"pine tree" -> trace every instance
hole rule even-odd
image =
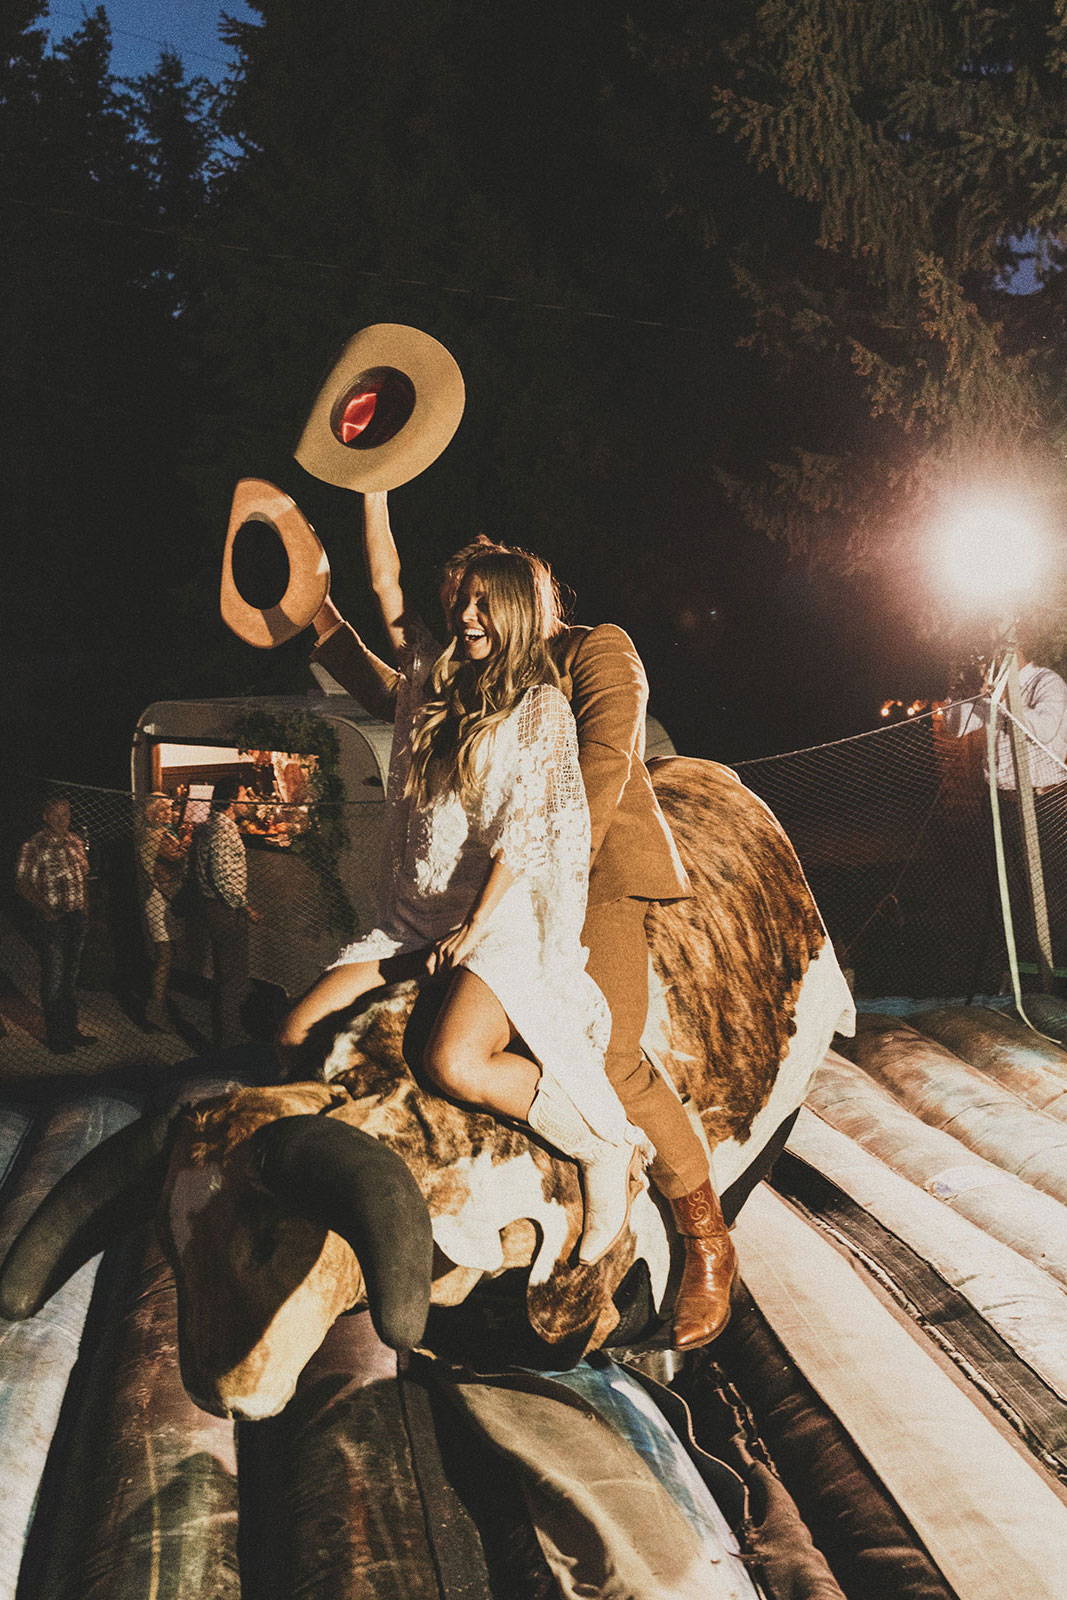
[[[400,521],[428,551],[425,569],[478,528],[530,544],[555,560],[582,595],[583,615],[652,613],[653,572],[675,532],[669,494],[659,493],[655,523],[649,523],[650,483],[704,474],[732,335],[720,316],[725,277],[710,286],[706,256],[665,214],[658,184],[640,159],[670,93],[634,54],[624,14],[606,0],[575,7],[570,0],[506,0],[491,9],[470,0],[419,0],[398,10],[382,0],[259,0],[262,25],[234,24],[228,34],[241,56],[221,124],[242,156],[217,188],[211,215],[220,250],[204,254],[204,341],[217,352],[215,405],[237,419],[204,478],[204,492],[218,504],[241,463],[259,462],[267,477],[293,471],[286,461],[322,370],[344,337],[374,320],[407,321],[433,332],[454,350],[468,380],[469,401],[461,433],[439,465],[404,491]],[[338,521],[351,526],[352,504],[298,478],[288,480],[327,538]],[[348,539],[333,544],[341,598],[355,607],[366,590]]]
[[[154,71],[125,81],[125,104],[134,128],[135,149],[152,220],[173,236],[169,249],[174,262],[181,252],[177,235],[197,223],[206,204],[218,140],[214,116],[215,90],[204,77],[186,78],[180,57],[164,50]]]
[[[675,6],[663,32],[647,31],[640,48],[702,95],[712,130],[739,142],[762,189],[766,213],[725,220],[738,287],[751,309],[748,345],[766,359],[779,391],[763,400],[769,415],[762,466],[742,461],[724,478],[752,524],[800,552],[847,566],[913,561],[946,493],[974,481],[1010,483],[1045,500],[1052,515],[1064,513],[1067,394],[1061,377],[1067,346],[1063,314],[1067,180],[1065,10],[1061,0],[954,0],[767,0],[756,8]],[[667,190],[722,229],[722,208],[695,194],[681,167],[667,174]],[[1028,297],[1007,292],[1014,273],[1037,241],[1039,290]]]
[[[51,737],[51,771],[115,779],[122,771],[132,718],[145,699],[178,686],[166,588],[186,575],[187,498],[178,475],[196,395],[196,358],[187,334],[188,280],[180,235],[203,202],[211,133],[202,83],[186,84],[172,57],[134,84],[120,84],[111,73],[110,30],[103,7],[87,13],[78,29],[48,52],[38,22],[42,6],[28,4],[6,13],[0,43],[2,149],[0,189],[6,233],[0,273],[3,336],[2,414],[5,449],[5,582],[0,587],[0,623],[13,663],[24,663],[25,679],[10,671],[1,687],[0,718],[42,751]],[[96,719],[71,715],[94,679],[103,689]]]
[[[134,343],[128,321],[129,238],[122,226],[137,196],[130,126],[110,75],[110,36],[105,13],[100,8],[50,54],[43,52],[43,36],[31,25],[9,43],[8,78],[17,92],[5,101],[5,115],[18,121],[3,169],[3,199],[7,221],[3,271],[4,358],[3,415],[8,460],[9,556],[20,579],[12,593],[16,633],[30,626],[43,638],[52,627],[64,634],[67,608],[87,600],[83,582],[92,594],[99,563],[91,558],[90,542],[71,537],[94,499],[101,464],[114,457],[115,414],[126,405],[125,360]],[[56,586],[49,571],[48,550],[69,542],[65,558],[71,585]]]

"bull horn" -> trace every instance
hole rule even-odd
[[[166,1169],[165,1157],[172,1112],[138,1119],[94,1147],[56,1183],[14,1239],[0,1270],[0,1317],[16,1322],[32,1317],[80,1266],[153,1211]]]
[[[433,1248],[432,1228],[427,1205],[408,1166],[394,1150],[362,1131],[327,1115],[306,1114],[283,1117],[256,1130],[249,1143],[261,1184],[305,1216],[339,1234],[352,1247],[364,1275],[372,1321],[381,1341],[398,1351],[414,1348],[423,1336],[430,1303]]]

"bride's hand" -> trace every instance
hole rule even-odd
[[[427,969],[430,974],[451,970],[462,965],[477,941],[480,932],[472,922],[465,922],[431,948],[427,958]]]

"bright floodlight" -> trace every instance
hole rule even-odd
[[[963,603],[979,611],[1010,611],[1026,600],[1036,599],[1046,564],[1046,542],[1042,531],[1036,526],[1031,509],[1024,503],[989,494],[955,502],[947,511],[938,541],[937,558],[943,582]]]

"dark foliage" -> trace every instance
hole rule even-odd
[[[2,266],[7,577],[0,600],[9,667],[0,692],[0,733],[11,758],[74,777],[121,783],[128,735],[139,706],[158,698],[303,689],[307,642],[252,653],[220,625],[216,597],[223,530],[235,479],[261,474],[293,493],[329,547],[337,601],[358,626],[375,630],[353,535],[359,501],[304,476],[290,455],[320,377],[343,338],[370,321],[410,322],[438,335],[460,360],[470,397],[461,433],[440,462],[393,498],[407,566],[429,615],[438,560],[479,530],[542,550],[576,594],[579,620],[615,619],[633,633],[649,665],[654,704],[683,750],[734,757],[869,726],[875,703],[918,670],[908,639],[922,583],[906,550],[872,579],[841,578],[840,567],[884,548],[885,504],[901,518],[931,451],[963,460],[971,422],[1014,417],[1032,450],[1061,428],[1062,279],[1021,305],[989,287],[1015,232],[1055,233],[1060,64],[1044,7],[958,5],[927,52],[933,5],[826,3],[698,6],[692,0],[478,5],[469,0],[256,0],[260,23],[221,22],[238,62],[220,97],[165,52],[154,73],[116,82],[102,7],[49,56],[39,26],[43,6],[21,0],[0,23],[0,187],[7,247]],[[804,570],[811,551],[834,554],[832,576]]]

